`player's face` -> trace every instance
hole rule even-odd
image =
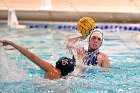
[[[92,36],[94,37],[91,37],[89,43],[89,47],[95,50],[96,50],[100,47],[102,43],[102,39],[96,36]]]

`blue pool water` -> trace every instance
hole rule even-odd
[[[65,79],[59,79],[54,81],[43,78],[44,71],[42,70],[31,62],[12,47],[7,45],[5,48],[6,52],[6,56],[1,54],[1,58],[4,63],[0,62],[0,92],[3,93],[140,93],[140,58],[139,53],[140,55],[140,48],[139,50],[140,44],[135,40],[135,36],[140,32],[130,32],[132,31],[126,32],[123,31],[119,32],[115,32],[111,30],[106,30],[108,31],[104,31],[104,37],[105,35],[103,46],[101,47],[101,51],[107,53],[109,57],[111,62],[111,66],[108,70],[100,67],[87,67],[82,75],[83,76],[72,77],[72,76]],[[9,32],[4,28],[1,28],[0,34],[0,38],[8,38],[26,47],[30,50],[35,53],[42,58],[54,64],[59,57],[63,56],[67,56],[71,57],[71,55],[65,48],[63,43],[65,38],[71,36],[76,35],[79,33],[73,30],[71,31],[65,31],[58,29],[51,28],[45,29],[30,29],[20,30]],[[86,44],[86,40],[84,43]]]

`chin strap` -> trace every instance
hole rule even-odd
[[[87,52],[90,53],[97,54],[99,51],[99,49],[95,50],[96,49],[89,48]]]

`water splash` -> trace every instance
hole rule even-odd
[[[3,47],[2,43],[0,43],[0,82],[15,82],[23,80],[27,77],[27,72],[26,71],[21,69],[17,67],[15,63],[11,61],[9,61],[6,55],[6,52]]]
[[[80,41],[80,40],[76,42],[74,41],[70,42],[66,40],[65,42],[65,46],[69,46],[73,48],[69,49],[68,49],[72,54],[72,56],[73,54],[76,62],[76,65],[74,70],[71,74],[75,76],[81,76],[84,71],[85,67],[84,63],[83,62],[83,57],[85,57],[78,54],[83,52],[80,51],[83,51],[84,47],[82,43],[82,41]]]

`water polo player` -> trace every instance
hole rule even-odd
[[[4,44],[8,44],[12,46],[17,49],[20,53],[27,57],[27,58],[33,62],[46,72],[45,74],[45,78],[47,78],[52,79],[50,80],[61,78],[59,77],[65,76],[72,72],[73,70],[74,72],[75,62],[75,61],[70,58],[66,57],[62,57],[56,62],[56,66],[54,66],[48,62],[42,59],[30,51],[26,48],[22,47],[21,45],[17,44],[10,40],[6,39],[0,39],[0,42]]]
[[[103,42],[103,33],[101,29],[95,29],[88,35],[87,40],[88,38],[88,50],[80,49],[79,51],[77,50],[78,57],[79,56],[84,60],[82,60],[85,64],[90,65],[96,65],[107,68],[108,67],[110,66],[110,62],[108,56],[104,53],[99,52],[99,49]],[[83,40],[84,38],[85,40],[85,36],[80,36],[78,37],[72,38],[68,38],[67,40],[67,44],[69,44],[65,46],[70,50],[72,50],[76,47],[74,47],[68,43],[75,43]]]

